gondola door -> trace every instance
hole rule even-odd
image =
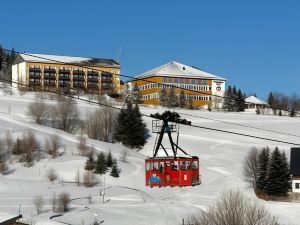
[[[165,161],[165,179],[166,177],[165,181],[165,185],[163,186],[170,186],[171,182],[171,162],[169,161]]]

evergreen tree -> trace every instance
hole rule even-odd
[[[160,96],[160,100],[161,106],[164,106],[162,107],[166,106],[167,100],[167,92],[165,86],[163,86],[161,90]]]
[[[137,83],[135,83],[133,88],[131,98],[132,96],[132,101],[135,105],[136,103],[139,104],[143,102],[142,100],[142,96],[138,86]]]
[[[186,102],[184,90],[181,90],[179,98],[179,107],[184,108],[186,104]]]
[[[137,103],[133,109],[132,104],[130,101],[127,103],[127,107],[126,109],[122,109],[118,119],[118,124],[116,134],[116,139],[121,142],[126,146],[130,148],[135,148],[139,149],[143,147],[146,142],[146,136],[145,138],[146,128],[146,124],[142,121],[142,116],[139,110],[138,104]]]
[[[279,110],[279,116],[282,116],[282,112],[283,111]]]
[[[175,92],[175,88],[174,87],[170,87],[168,92],[169,92],[167,97],[166,106],[170,108],[173,108],[178,106],[178,98]]]
[[[193,108],[193,101],[190,95],[188,95],[187,104],[186,106],[187,108],[192,110]]]
[[[142,116],[141,112],[140,114],[139,106],[136,104],[133,110],[132,115],[132,124],[129,128],[129,143],[128,147],[133,148],[140,149],[145,145],[146,141],[146,136],[145,138],[146,130],[146,125],[143,121]]]
[[[295,115],[294,107],[293,109],[292,107],[290,114],[291,117],[294,117]]]
[[[105,154],[104,156],[103,152],[99,152],[101,153],[98,156],[97,163],[96,161],[95,173],[100,174],[105,174],[107,170],[107,161],[106,163]]]
[[[237,95],[237,100],[236,104],[237,108],[237,111],[244,111],[245,109],[245,98],[243,94],[242,93],[241,89],[239,89]]]
[[[276,147],[274,151],[272,153],[270,159],[268,170],[268,181],[265,190],[268,195],[275,196],[282,196],[287,194],[283,191],[283,183],[285,183],[281,180],[282,178],[280,173],[282,169],[281,167],[283,166],[283,159],[282,155],[277,147]]]
[[[235,103],[234,98],[233,91],[230,85],[229,85],[227,90],[225,91],[224,100],[223,107],[228,111],[234,111],[234,105]]]
[[[116,159],[114,159],[113,162],[112,169],[110,175],[114,177],[119,177],[120,172],[120,168],[119,170]]]
[[[107,156],[106,161],[107,167],[112,167],[113,161],[112,155],[110,150]]]
[[[280,175],[281,187],[280,189],[281,195],[286,196],[291,188],[291,174],[290,172],[288,160],[284,152],[282,152],[281,155],[281,165],[279,173]]]
[[[265,193],[265,188],[267,187],[268,177],[268,170],[270,154],[270,151],[268,147],[264,148],[263,149],[259,154],[258,159],[257,175],[256,182],[256,187],[257,191],[261,193]]]
[[[273,95],[271,91],[268,97],[268,101],[267,99],[269,105],[270,105],[271,108],[274,108],[275,102],[274,96]]]
[[[93,151],[89,156],[89,157],[86,162],[85,166],[85,170],[94,170],[95,168],[95,164],[93,156]]]

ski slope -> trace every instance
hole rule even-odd
[[[10,96],[0,93],[0,135],[4,135],[6,130],[10,130],[15,138],[29,130],[33,131],[42,144],[46,136],[54,134],[59,135],[63,146],[60,150],[66,153],[55,159],[44,157],[32,167],[27,168],[18,163],[10,165],[10,173],[4,176],[0,175],[0,212],[16,214],[20,211],[24,217],[23,221],[38,224],[90,224],[96,220],[105,224],[128,225],[136,224],[141,225],[152,224],[163,225],[180,224],[183,218],[210,205],[225,191],[229,189],[238,189],[251,198],[256,199],[252,189],[243,176],[242,165],[243,159],[251,147],[277,146],[289,155],[290,145],[282,144],[240,136],[184,126],[180,126],[179,145],[190,154],[199,156],[201,166],[202,182],[201,186],[178,188],[150,188],[144,186],[144,160],[147,156],[151,156],[156,136],[152,133],[144,148],[138,152],[130,151],[128,157],[128,163],[118,162],[122,171],[120,178],[114,178],[108,175],[96,175],[100,183],[91,189],[71,183],[62,183],[58,181],[50,182],[46,180],[46,172],[53,167],[61,180],[73,182],[78,169],[82,175],[86,158],[79,156],[77,151],[78,137],[55,129],[34,124],[26,117],[27,105],[34,100],[34,96],[31,92],[23,96],[15,95]],[[300,143],[300,137],[289,136],[232,125],[195,117],[198,116],[222,120],[256,127],[299,135],[300,118],[279,117],[247,114],[248,113],[228,113],[186,110],[175,110],[191,116],[184,116],[194,124],[214,128],[291,142]],[[257,200],[266,206],[272,214],[278,216],[280,223],[295,225],[300,224],[300,203],[277,202]],[[52,219],[49,218],[57,213],[52,213],[50,201],[54,193],[57,195],[63,191],[70,193],[72,199],[70,212]],[[124,147],[119,144],[112,144],[88,139],[88,143],[98,152],[111,150],[115,158],[120,159]],[[42,214],[36,215],[33,200],[35,195],[43,195],[46,203]],[[95,110],[98,106],[77,102],[82,113]],[[163,108],[157,107],[153,109],[141,106],[142,113],[147,114],[159,112],[163,112]],[[145,116],[144,120],[151,131],[151,119]],[[105,204],[99,193],[103,190],[105,185]],[[88,202],[87,196],[92,196],[92,203]],[[48,104],[55,104],[55,101],[47,100]]]

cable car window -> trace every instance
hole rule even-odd
[[[159,168],[158,162],[154,162],[153,165],[153,170],[158,170]]]
[[[187,171],[188,170],[190,170],[191,166],[190,165],[190,161],[185,161]]]
[[[181,161],[180,164],[180,170],[186,170],[187,169],[187,165],[186,162],[188,161]]]
[[[198,169],[198,161],[193,161],[192,164],[192,169]]]
[[[151,163],[146,163],[146,171],[147,171],[151,170]]]
[[[165,173],[164,172],[164,162],[160,162],[160,164],[159,169],[161,174]]]
[[[173,161],[172,164],[172,170],[178,170],[178,161]]]

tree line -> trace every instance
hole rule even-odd
[[[294,93],[292,96],[288,96],[282,93],[276,92],[270,92],[268,98],[268,103],[272,109],[275,116],[276,115],[282,115],[282,110],[286,111],[290,111],[290,116],[295,116],[295,111],[300,112],[300,96]]]

